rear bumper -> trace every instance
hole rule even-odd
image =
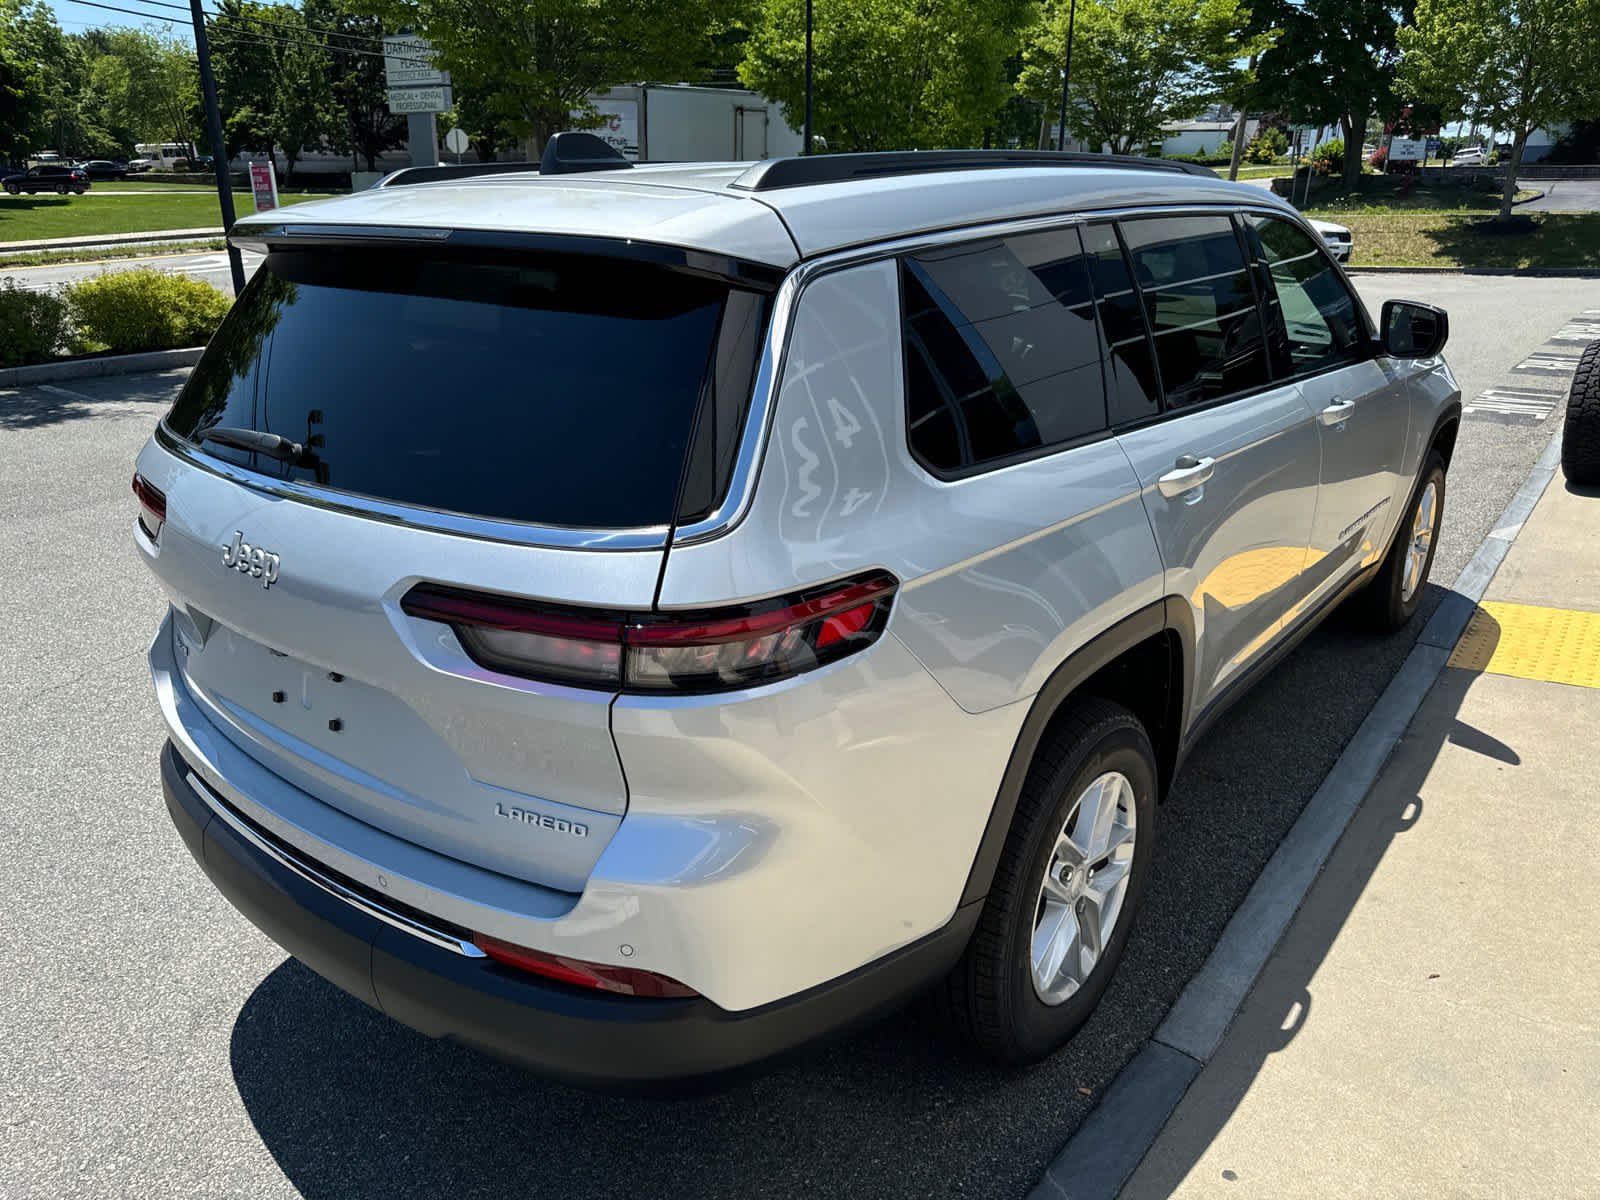
[[[845,976],[760,1008],[731,1013],[702,998],[654,999],[614,996],[538,979],[484,958],[469,957],[418,936],[309,880],[304,867],[317,874],[318,864],[285,865],[294,853],[279,844],[276,855],[261,846],[271,835],[248,836],[248,822],[200,784],[170,741],[160,754],[163,789],[169,813],[188,848],[213,883],[240,912],[302,962],[351,994],[427,1036],[453,1039],[569,1083],[629,1090],[734,1073],[828,1034],[858,1025],[901,1004],[948,970],[962,953],[981,909],[981,902],[962,907],[944,929]]]

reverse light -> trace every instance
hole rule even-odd
[[[761,604],[682,614],[611,614],[558,609],[532,602],[423,584],[414,587],[401,601],[408,615],[449,623],[472,659],[490,669],[542,680],[638,693],[713,692],[769,683],[819,667],[871,646],[885,627],[897,581],[886,572],[875,572]]]
[[[659,998],[690,997],[698,994],[692,989],[668,977],[644,970],[595,963],[554,955],[509,943],[483,934],[475,934],[473,941],[487,956],[506,965],[561,982],[622,995]]]
[[[139,518],[141,526],[149,538],[153,541],[157,538],[166,517],[166,495],[136,472],[132,479],[132,489],[138,501],[140,508]]]

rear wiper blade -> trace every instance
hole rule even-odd
[[[275,459],[293,464],[309,464],[315,456],[309,456],[306,447],[278,434],[234,427],[212,427],[200,433],[200,441],[211,441],[242,450],[264,454]]]

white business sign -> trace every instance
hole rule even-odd
[[[451,88],[443,86],[431,87],[411,87],[391,89],[388,94],[388,108],[392,114],[434,113],[449,111],[453,106]]]
[[[390,89],[422,85],[441,85],[446,82],[444,72],[433,65],[433,45],[424,39],[410,35],[384,36],[385,70],[386,82]]]
[[[593,105],[600,115],[601,122],[599,126],[589,130],[631,161],[639,161],[638,102],[633,100],[596,100]],[[575,119],[582,117],[581,113],[574,111],[571,115]]]
[[[1395,138],[1390,143],[1388,161],[1420,161],[1425,157],[1426,143],[1424,139],[1409,139]]]

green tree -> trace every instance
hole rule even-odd
[[[45,86],[42,74],[34,64],[14,56],[9,46],[0,41],[0,162],[7,157],[21,159],[31,147],[31,140],[38,128],[46,106]]]
[[[404,116],[396,116],[388,110],[383,58],[367,53],[351,53],[352,50],[374,51],[380,44],[384,26],[377,18],[340,12],[333,18],[331,38],[333,75],[332,88],[335,105],[343,115],[347,132],[343,139],[353,151],[365,159],[368,171],[377,171],[377,156],[405,141],[406,123]]]
[[[453,86],[463,92],[480,92],[514,137],[532,138],[536,155],[551,134],[574,124],[570,114],[590,110],[589,94],[613,85],[644,79],[692,79],[716,56],[710,41],[722,19],[741,10],[744,0],[345,0],[351,9],[380,18],[392,28],[411,27],[435,46],[439,65],[451,71]]]
[[[1361,149],[1369,116],[1393,111],[1393,85],[1398,59],[1397,31],[1408,17],[1414,0],[1255,0],[1252,28],[1259,33],[1272,33],[1272,43],[1260,56],[1251,95],[1251,107],[1284,111],[1294,122],[1315,125],[1339,124],[1350,152],[1343,157],[1344,184],[1353,189],[1361,173]]]
[[[1097,151],[1104,144],[1114,153],[1129,154],[1159,139],[1164,125],[1193,116],[1234,84],[1238,75],[1237,61],[1252,52],[1239,36],[1249,16],[1238,0],[1079,0],[1074,21],[1072,70],[1067,120],[1070,131]],[[1022,94],[1043,103],[1047,114],[1058,111],[1070,11],[1069,3],[1056,3],[1046,8],[1023,42],[1025,65],[1017,86]]]
[[[1418,97],[1450,108],[1458,105],[1476,122],[1512,134],[1512,146],[1505,174],[1499,220],[1510,218],[1517,178],[1528,137],[1534,130],[1591,113],[1600,92],[1600,0],[1418,0],[1414,27],[1402,30],[1399,38],[1405,53],[1400,72],[1405,87]]]
[[[814,128],[832,150],[874,150],[973,146],[981,144],[986,130],[993,130],[1012,91],[1006,62],[1015,55],[1019,32],[1034,8],[1032,0],[988,0],[981,8],[954,0],[816,0],[814,15]],[[782,103],[792,126],[802,123],[804,106],[804,0],[763,0],[739,75],[747,85]]]

